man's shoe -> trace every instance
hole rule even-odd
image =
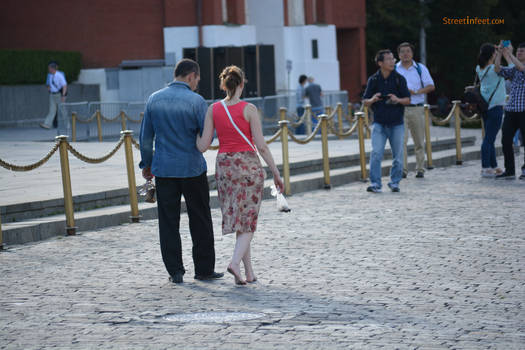
[[[424,178],[424,172],[420,171],[418,171],[415,177],[418,178]]]
[[[170,276],[169,279],[170,282],[178,284],[183,283],[183,274],[181,273],[175,273],[175,274]]]
[[[398,185],[396,185],[389,183],[388,186],[391,190],[393,192],[400,192],[400,189]]]
[[[201,280],[210,280],[222,278],[224,275],[224,273],[220,273],[214,272],[212,274],[208,275],[196,275],[195,274],[194,279]]]
[[[525,168],[523,168],[522,171],[522,173],[519,177],[520,180],[525,180]]]
[[[368,187],[367,188],[367,192],[380,193],[382,192],[380,187],[374,186],[370,186]]]
[[[510,180],[515,179],[515,174],[513,174],[507,173],[505,170],[505,172],[501,174],[496,176],[495,178],[498,179]]]
[[[38,124],[41,126],[39,127],[46,129],[50,129],[50,127],[43,123]]]
[[[402,178],[407,178],[408,173],[404,172],[403,171]]]

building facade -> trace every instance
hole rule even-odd
[[[0,48],[11,49],[40,49],[80,51],[83,56],[83,69],[79,78],[80,83],[99,84],[102,100],[134,100],[136,96],[149,94],[159,81],[165,83],[171,79],[172,65],[184,56],[184,48],[272,45],[274,56],[275,91],[295,89],[300,74],[312,75],[325,90],[347,90],[351,100],[355,100],[366,80],[365,43],[365,0],[125,0],[56,0],[52,2],[37,0],[3,0],[0,4],[1,27]],[[143,82],[131,88],[128,83],[137,79]]]

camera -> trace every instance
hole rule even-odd
[[[502,44],[503,44],[503,47],[507,47],[510,46],[510,40],[504,40]]]

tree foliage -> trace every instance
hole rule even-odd
[[[383,0],[367,0],[367,60],[368,73],[372,74],[377,68],[372,60],[378,49],[389,48],[394,52],[399,43],[407,41],[416,45],[415,59],[419,61],[419,39],[421,24],[425,25],[427,54],[426,56],[427,64],[436,84],[436,91],[433,95],[443,94],[451,99],[461,98],[464,87],[472,82],[480,45],[486,42],[498,43],[502,39],[512,40],[514,46],[525,40],[525,33],[521,25],[525,16],[525,7],[522,0],[472,0],[468,1],[448,0],[406,0],[399,2]],[[467,18],[504,19],[504,24],[444,24],[444,18]]]

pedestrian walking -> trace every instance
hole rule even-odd
[[[323,97],[322,89],[320,85],[314,82],[314,77],[308,77],[308,84],[305,90],[305,96],[308,97],[311,106],[312,114],[312,124],[313,126],[317,125],[318,121],[316,117],[324,112],[323,109],[322,95]]]
[[[43,123],[40,123],[40,127],[47,129],[51,128],[56,115],[58,110],[58,105],[65,102],[67,93],[67,82],[64,73],[58,70],[58,66],[56,62],[53,61],[48,64],[48,74],[46,80],[46,84],[48,89],[49,95],[49,109],[47,114]]]
[[[518,45],[516,56],[513,55],[510,41],[507,46],[503,46],[503,42],[501,42],[497,49],[502,54],[496,56],[494,63],[494,70],[501,76],[511,81],[511,89],[508,101],[505,107],[505,116],[502,128],[502,144],[504,156],[505,170],[502,174],[496,176],[497,179],[515,179],[515,165],[513,143],[513,138],[517,130],[520,129],[523,136],[525,134],[525,42]],[[505,58],[508,64],[514,64],[514,67],[501,67],[501,56]],[[525,179],[525,158],[524,163],[521,169],[520,179]]]
[[[481,177],[495,177],[503,172],[497,165],[496,152],[494,144],[497,135],[501,127],[503,116],[503,108],[506,96],[504,79],[495,72],[494,67],[494,61],[500,53],[496,49],[495,44],[485,43],[480,48],[476,70],[477,78],[480,82],[480,91],[483,98],[488,103],[488,109],[480,115],[483,119],[485,134],[481,147],[481,164],[482,168],[481,173]]]
[[[412,137],[414,144],[416,159],[416,178],[424,178],[424,165],[425,158],[424,145],[424,138],[425,128],[424,111],[425,95],[435,90],[434,82],[427,68],[424,64],[417,62],[413,59],[415,46],[407,42],[399,44],[397,50],[400,60],[396,66],[396,71],[406,79],[408,89],[410,93],[410,104],[405,106],[404,115],[405,130],[404,139],[404,150],[403,177],[408,176],[407,144],[409,131]]]
[[[298,86],[296,90],[296,110],[298,118],[302,117],[305,111],[305,87],[307,80],[307,76],[303,74],[304,75],[300,75],[298,82]],[[301,123],[295,130],[295,134],[305,134],[305,122]]]
[[[375,57],[375,61],[379,68],[368,80],[363,102],[366,106],[370,106],[374,113],[374,120],[371,137],[372,151],[370,158],[370,178],[371,184],[366,191],[377,193],[382,191],[381,176],[381,167],[386,141],[389,141],[393,157],[392,167],[390,173],[391,180],[388,185],[392,192],[400,192],[399,184],[402,178],[402,170],[404,130],[403,120],[404,106],[410,104],[410,95],[405,78],[395,70],[395,58],[390,50],[380,50]]]
[[[155,177],[158,207],[159,233],[162,259],[173,283],[182,283],[185,272],[182,257],[181,239],[179,230],[181,202],[181,195],[184,195],[189,221],[189,227],[193,245],[192,253],[195,271],[194,279],[205,280],[220,278],[224,275],[214,271],[215,265],[214,234],[209,203],[209,188],[206,174],[207,168],[205,159],[195,144],[197,136],[203,129],[207,105],[202,97],[194,92],[200,80],[200,70],[197,62],[187,59],[177,62],[174,73],[175,80],[166,87],[154,93],[148,98],[141,126],[140,141],[141,161],[139,165],[143,170],[143,177],[148,180]],[[155,140],[155,152],[153,152],[153,140]]]
[[[227,66],[220,75],[220,86],[227,94],[226,98],[211,105],[207,112],[202,137],[197,137],[197,147],[202,153],[210,146],[215,130],[219,141],[219,149],[216,160],[216,177],[218,196],[222,213],[222,235],[236,233],[236,243],[231,261],[227,269],[234,277],[235,283],[242,285],[256,280],[251,261],[251,241],[256,230],[266,174],[260,163],[257,151],[269,166],[272,172],[276,188],[282,192],[284,188],[279,172],[263,136],[261,123],[255,106],[240,99],[244,86],[244,73],[238,66]],[[240,264],[242,260],[244,267],[246,279],[241,276]]]

